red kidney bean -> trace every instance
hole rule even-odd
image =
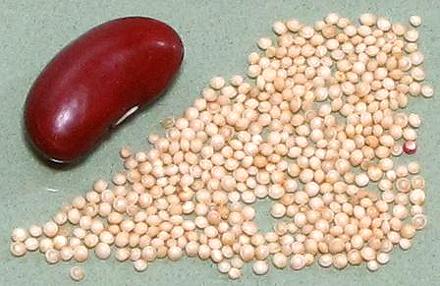
[[[87,32],[61,50],[45,68],[34,83],[28,95],[25,107],[25,126],[32,145],[46,158],[55,162],[70,162],[82,157],[95,147],[112,126],[116,125],[136,109],[150,102],[165,90],[177,72],[182,62],[184,51],[182,42],[177,33],[168,25],[155,19],[139,17],[130,17],[113,20],[98,26]]]

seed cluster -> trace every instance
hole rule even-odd
[[[420,174],[420,165],[416,162],[398,165],[392,157],[414,154],[417,147],[417,128],[422,124],[418,114],[402,112],[411,97],[432,97],[434,88],[423,83],[425,75],[422,65],[424,58],[418,47],[419,32],[411,27],[370,14],[361,14],[358,25],[333,13],[310,27],[294,19],[272,24],[277,39],[261,38],[257,43],[261,51],[249,54],[248,81],[238,75],[227,82],[223,77],[215,77],[180,118],[163,120],[166,136],[152,134],[148,138],[153,147],[148,151],[133,153],[127,148],[121,149],[125,170],[113,176],[112,185],[100,179],[94,183],[92,190],[76,198],[43,226],[33,225],[27,229],[17,228],[12,233],[11,253],[17,257],[38,249],[50,264],[72,260],[84,263],[93,251],[97,257],[104,260],[113,255],[119,261],[131,261],[136,271],[143,271],[156,259],[167,258],[175,262],[185,255],[211,261],[217,265],[218,271],[234,279],[241,277],[244,263],[252,263],[255,274],[264,275],[273,267],[300,270],[316,262],[323,267],[342,269],[350,265],[365,264],[370,271],[375,271],[390,260],[390,253],[396,245],[405,250],[410,248],[416,231],[423,229],[427,222],[423,207],[425,200],[425,180]],[[258,228],[254,203],[265,198],[272,199],[271,214],[276,220],[273,231],[263,232]],[[76,281],[85,278],[82,269],[75,266],[69,274]],[[414,27],[421,24],[421,17],[413,16],[409,21]]]

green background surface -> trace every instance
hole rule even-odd
[[[0,0],[0,223],[0,285],[74,285],[67,274],[73,263],[64,263],[52,266],[46,264],[42,255],[34,253],[18,259],[9,255],[9,236],[13,227],[46,222],[63,203],[88,190],[96,177],[110,178],[111,174],[122,168],[118,155],[119,147],[129,144],[136,150],[147,149],[146,134],[159,129],[159,118],[179,114],[189,105],[212,76],[222,75],[228,78],[234,74],[245,74],[247,54],[256,49],[255,42],[260,36],[271,35],[272,21],[294,17],[310,24],[332,11],[353,19],[362,13],[369,12],[389,16],[392,21],[406,22],[411,15],[422,15],[421,41],[428,81],[440,88],[440,6],[439,1],[274,1],[161,1],[135,0],[89,1],[37,1],[26,0],[12,1]],[[181,74],[169,92],[151,107],[139,114],[115,133],[82,164],[66,170],[54,170],[38,161],[24,143],[21,126],[23,105],[28,89],[41,69],[65,44],[93,26],[111,19],[130,15],[150,16],[168,22],[182,35],[186,48],[186,56]],[[119,263],[111,259],[104,262],[94,258],[83,265],[87,276],[82,285],[235,285],[440,285],[440,195],[438,190],[440,161],[438,155],[440,143],[440,95],[431,99],[411,98],[407,110],[420,113],[424,121],[419,133],[420,151],[413,157],[420,160],[427,180],[427,213],[430,220],[426,230],[418,234],[411,249],[406,252],[395,250],[389,264],[375,273],[368,272],[365,267],[351,267],[342,271],[312,267],[299,272],[274,270],[264,277],[256,277],[247,266],[242,280],[231,282],[218,272],[211,263],[189,258],[176,263],[161,261],[151,264],[146,272],[136,274],[130,263]],[[267,217],[269,202],[258,203],[259,223],[268,227],[272,221]],[[51,193],[47,188],[58,189]]]

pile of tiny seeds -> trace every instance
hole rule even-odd
[[[350,265],[365,264],[370,271],[375,271],[390,260],[390,252],[397,246],[404,250],[410,249],[415,232],[424,228],[427,222],[423,207],[425,200],[425,182],[417,162],[398,165],[392,157],[409,156],[416,151],[417,128],[422,124],[419,115],[402,112],[411,98],[433,96],[433,88],[423,83],[425,75],[422,65],[424,58],[418,47],[419,32],[413,28],[370,14],[361,14],[359,26],[333,12],[311,27],[294,20],[272,24],[277,39],[262,38],[257,42],[261,51],[249,54],[248,81],[237,75],[228,82],[216,76],[180,118],[163,120],[166,136],[149,135],[150,151],[133,153],[127,148],[121,149],[125,170],[115,175],[111,185],[103,180],[96,181],[89,192],[74,199],[43,226],[33,225],[27,229],[18,228],[13,231],[11,249],[13,255],[22,256],[28,252],[39,250],[50,264],[72,260],[84,263],[93,252],[103,261],[113,255],[117,261],[131,261],[136,271],[144,271],[150,263],[163,257],[176,262],[185,255],[211,261],[217,265],[218,270],[233,279],[240,278],[245,263],[252,263],[252,270],[259,275],[266,274],[271,267],[300,270],[317,262],[321,266],[342,269]],[[266,198],[272,199],[271,214],[276,221],[272,232],[262,232],[255,220],[256,212],[253,203]],[[77,282],[85,277],[82,267],[74,266],[69,275]],[[422,24],[419,16],[412,16],[410,22],[413,27]]]

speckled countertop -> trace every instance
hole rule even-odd
[[[0,193],[0,285],[74,285],[67,275],[72,263],[48,266],[41,255],[32,254],[19,259],[12,258],[9,252],[9,236],[13,227],[46,222],[62,203],[87,190],[98,176],[107,178],[122,167],[117,152],[127,142],[136,149],[146,148],[145,135],[160,128],[158,118],[181,113],[213,75],[229,76],[245,72],[247,53],[256,49],[255,42],[260,36],[270,35],[273,20],[295,17],[310,24],[332,11],[353,18],[367,11],[388,16],[394,21],[406,21],[410,15],[422,15],[421,44],[425,54],[427,79],[440,90],[440,39],[440,1],[291,1],[170,1],[134,0],[58,1],[0,0]],[[108,20],[126,15],[138,15],[154,17],[170,23],[182,35],[186,48],[186,58],[181,74],[169,92],[151,108],[146,110],[121,128],[82,164],[66,170],[54,170],[40,163],[27,148],[23,140],[21,127],[22,107],[29,87],[41,69],[61,47],[91,27]],[[400,250],[393,251],[391,262],[376,273],[369,273],[365,267],[351,267],[345,271],[324,270],[316,266],[299,272],[275,270],[265,277],[257,277],[247,268],[242,280],[231,282],[209,263],[187,258],[177,263],[162,261],[153,263],[145,273],[135,273],[129,263],[121,264],[112,260],[104,262],[93,259],[84,266],[87,276],[81,285],[225,285],[440,285],[440,195],[437,187],[440,183],[439,169],[440,121],[440,96],[427,100],[411,99],[408,109],[421,114],[424,121],[419,134],[420,150],[415,157],[421,161],[427,181],[427,211],[430,221],[426,230],[418,234],[413,247],[405,253]],[[268,202],[258,203],[259,221],[263,226],[272,223],[267,214]],[[48,191],[55,188],[58,192]]]

